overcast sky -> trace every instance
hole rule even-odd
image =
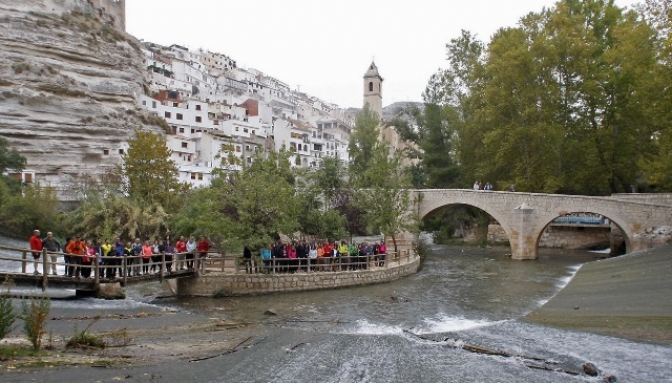
[[[203,48],[228,55],[237,62],[239,67],[258,69],[300,90],[343,107],[362,107],[362,77],[373,58],[384,80],[383,105],[399,101],[419,101],[430,76],[446,64],[445,44],[459,36],[462,29],[469,30],[485,42],[500,27],[514,26],[522,16],[555,4],[554,0],[376,0],[255,0],[251,1],[209,0],[127,0],[127,32],[140,39],[165,45],[178,44],[193,48]],[[631,6],[636,0],[616,0],[620,6]]]

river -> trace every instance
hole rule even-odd
[[[506,382],[566,382],[597,381],[591,378],[529,368],[530,359],[480,355],[451,346],[463,343],[554,361],[553,368],[580,370],[583,362],[592,362],[606,374],[617,376],[619,382],[670,382],[672,347],[641,343],[610,337],[547,327],[524,321],[524,316],[547,301],[567,283],[584,262],[597,258],[600,254],[541,249],[539,261],[514,261],[506,257],[507,248],[489,248],[432,246],[423,268],[419,273],[395,282],[380,285],[337,290],[238,298],[197,298],[161,300],[154,303],[146,288],[134,288],[127,291],[131,301],[142,301],[179,310],[222,314],[232,320],[260,323],[260,331],[269,335],[263,342],[244,350],[197,364],[181,363],[161,367],[163,382],[182,381],[223,382]],[[89,302],[82,302],[80,311],[95,310]],[[270,317],[263,314],[270,309],[279,315]]]

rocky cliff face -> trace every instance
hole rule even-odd
[[[4,137],[27,158],[27,169],[34,170],[39,183],[58,187],[62,199],[72,199],[79,180],[86,175],[98,176],[108,173],[121,163],[121,151],[126,149],[126,142],[135,129],[163,132],[164,120],[149,116],[136,103],[136,96],[143,92],[146,71],[139,42],[111,24],[103,22],[102,12],[83,13],[81,8],[73,9],[73,0],[0,0],[0,125],[0,136]]]

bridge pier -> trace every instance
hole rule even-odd
[[[537,226],[534,214],[534,209],[524,204],[511,211],[511,217],[509,231],[509,237],[512,255],[512,259],[521,260],[532,260],[538,258],[537,245],[537,241],[540,234],[535,226]]]

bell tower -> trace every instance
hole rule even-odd
[[[363,78],[364,82],[364,105],[368,104],[371,110],[378,114],[378,117],[382,119],[382,85],[383,79],[380,75],[377,67],[373,61],[369,67]]]

